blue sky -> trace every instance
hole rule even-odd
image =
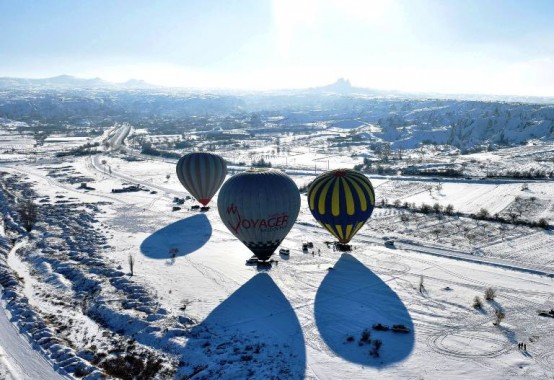
[[[0,76],[43,77],[65,74],[119,81],[135,78],[162,85],[217,88],[296,88],[324,85],[344,76],[357,86],[410,91],[431,91],[449,93],[479,93],[554,96],[554,1],[546,0],[283,0],[206,0],[202,1],[82,0],[0,0]]]

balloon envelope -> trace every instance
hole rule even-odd
[[[178,162],[176,168],[177,175],[182,185],[201,203],[206,206],[210,201],[222,184],[227,174],[227,169],[226,164],[223,158],[215,154],[204,152],[194,152],[184,155]]]
[[[300,207],[300,195],[297,186],[287,175],[280,171],[272,169],[252,169],[245,172],[234,175],[222,187],[218,197],[218,209],[220,216],[227,228],[253,252],[259,260],[267,260],[273,253],[291,229],[298,215]]]
[[[326,172],[317,177],[310,185],[307,196],[310,210],[316,220],[343,244],[347,244],[364,224],[371,215],[375,204],[375,194],[371,183],[367,177],[356,171],[349,169],[339,169]]]

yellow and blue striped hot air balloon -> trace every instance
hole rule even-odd
[[[365,175],[350,169],[339,169],[326,172],[317,177],[309,186],[308,195],[309,208],[316,220],[343,244],[347,244],[360,229],[371,215],[375,204],[375,194],[371,182]]]

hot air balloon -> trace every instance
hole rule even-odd
[[[224,159],[216,154],[204,152],[195,152],[184,155],[178,162],[176,168],[177,175],[182,185],[202,204],[206,206],[218,190],[223,182],[227,174],[227,168]]]
[[[298,215],[300,207],[300,195],[296,184],[283,172],[273,169],[251,169],[244,172],[234,175],[222,187],[219,194],[217,204],[220,217],[229,230],[251,250],[260,261],[267,261],[291,229]]]
[[[349,169],[339,169],[326,172],[317,177],[310,185],[307,196],[310,210],[316,220],[334,236],[338,239],[340,244],[346,245],[360,229],[371,215],[375,204],[375,194],[371,183],[367,177],[356,171]]]

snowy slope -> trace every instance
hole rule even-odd
[[[43,380],[67,379],[67,377],[61,375],[55,371],[50,363],[45,360],[43,356],[30,345],[18,332],[9,320],[10,319],[2,304],[0,307],[0,340],[1,344],[0,351],[0,378],[4,379],[23,379],[28,380],[45,379]],[[2,368],[4,368],[4,374],[2,374]]]

